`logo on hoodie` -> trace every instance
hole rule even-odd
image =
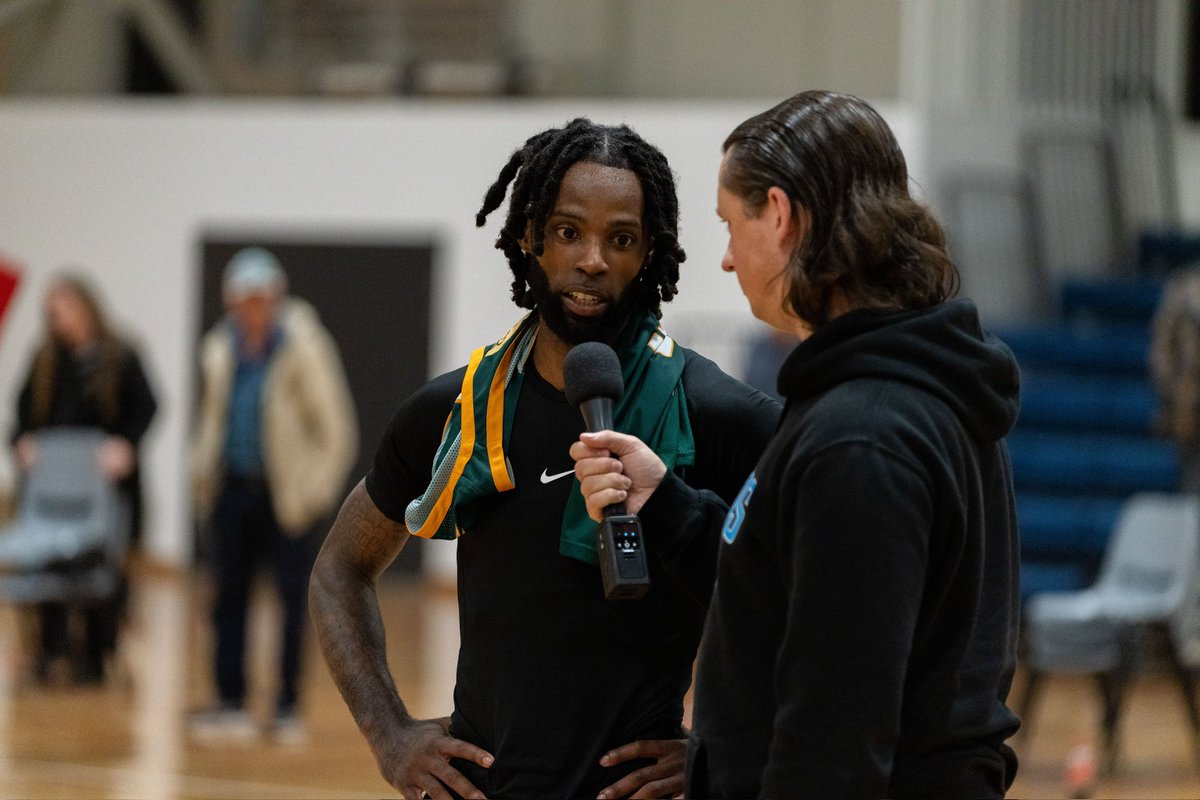
[[[734,542],[744,521],[751,497],[757,485],[756,475],[753,471],[747,479],[728,512],[724,524],[722,534],[724,541],[730,545]]]

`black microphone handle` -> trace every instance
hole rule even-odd
[[[592,432],[614,429],[613,412],[613,402],[611,398],[601,396],[588,399],[582,402],[579,407],[584,420],[587,431]],[[624,503],[618,502],[605,507],[603,511],[605,517],[617,516],[626,514],[626,508]]]
[[[579,407],[585,423],[586,431],[591,432],[614,429],[613,412],[613,402],[611,398],[600,396],[584,400]]]
[[[607,506],[603,510],[603,517],[608,518],[616,516],[622,516],[626,515],[626,505],[622,502],[618,502]]]

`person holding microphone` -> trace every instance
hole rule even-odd
[[[1018,618],[1018,545],[1009,460],[1004,440],[1017,415],[1019,375],[1010,349],[984,331],[973,304],[952,298],[958,281],[938,221],[909,194],[906,162],[890,129],[874,109],[856,97],[814,90],[795,96],[739,125],[724,142],[716,206],[730,233],[721,268],[735,274],[755,316],[802,339],[780,369],[779,386],[787,401],[780,426],[722,522],[689,514],[688,490],[639,440],[609,431],[585,435],[570,448],[590,516],[621,500],[632,514],[664,492],[676,498],[677,526],[720,524],[718,576],[702,639],[687,774],[688,797],[1001,797],[1013,781],[1017,759],[1005,743],[1019,723],[1005,704],[1015,668]]]
[[[662,525],[652,506],[641,510],[649,586],[635,599],[609,599],[594,525],[575,485],[569,449],[585,426],[566,376],[569,354],[589,344],[609,345],[623,396],[613,411],[616,427],[637,431],[695,499],[692,513],[720,518],[775,428],[780,406],[668,336],[659,323],[662,304],[675,297],[683,259],[674,175],[663,153],[626,125],[603,125],[581,117],[530,136],[511,156],[486,194],[475,223],[480,226],[508,200],[497,242],[512,275],[512,301],[525,312],[511,331],[473,351],[466,366],[434,378],[400,405],[369,472],[347,497],[313,571],[310,606],[326,661],[386,780],[409,800],[493,797],[661,797],[682,793],[685,758],[684,702],[714,577],[719,535],[714,528]],[[415,718],[398,693],[390,672],[376,584],[380,575],[411,537],[457,541],[457,588],[460,639],[453,704],[449,717]],[[677,516],[672,498],[663,497],[666,517]]]

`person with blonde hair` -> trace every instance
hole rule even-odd
[[[158,407],[135,347],[110,325],[93,290],[83,278],[65,274],[52,280],[45,297],[46,331],[35,352],[27,379],[19,395],[17,422],[12,438],[17,466],[24,473],[33,468],[38,461],[37,432],[44,428],[62,426],[102,428],[108,435],[99,453],[100,467],[129,502],[132,542],[140,540],[142,512],[138,447]],[[84,640],[80,645],[71,642],[68,607],[58,602],[40,605],[41,646],[35,669],[41,679],[47,678],[54,662],[64,658],[70,660],[75,679],[89,684],[104,679],[105,660],[115,649],[119,619],[129,589],[123,581],[113,602],[89,604],[81,610],[84,617]]]

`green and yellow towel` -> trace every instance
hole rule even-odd
[[[517,399],[523,382],[525,362],[531,352],[538,327],[536,313],[530,313],[494,345],[476,349],[471,355],[459,397],[449,415],[435,459],[429,488],[406,507],[405,520],[410,533],[426,538],[455,539],[471,527],[479,499],[516,488],[507,453]],[[694,464],[695,448],[682,382],[684,358],[651,314],[628,324],[613,347],[622,363],[625,392],[613,410],[616,430],[638,437],[656,452],[669,469]],[[559,551],[562,555],[595,564],[595,522],[588,517],[576,478],[564,512]]]

